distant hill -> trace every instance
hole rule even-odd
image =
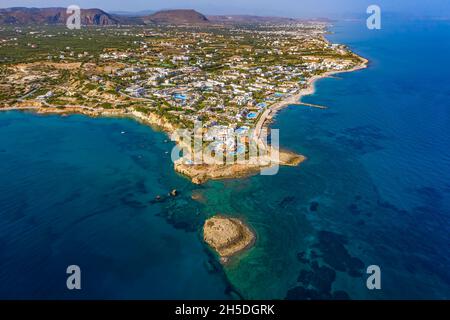
[[[190,9],[164,10],[156,12],[149,10],[137,12],[129,12],[121,11],[108,13],[100,9],[81,9],[81,21],[82,25],[88,25],[105,26],[122,24],[123,25],[164,24],[196,24],[194,25],[211,23],[220,24],[256,24],[275,23],[286,24],[298,22],[304,20],[282,17],[270,17],[247,15],[216,15],[206,16],[194,10]],[[54,25],[65,24],[67,19],[66,8],[59,7],[51,8],[37,8],[15,7],[14,8],[0,9],[0,25],[10,24],[13,25],[25,25],[29,24],[40,25]],[[327,19],[316,19],[316,21],[327,21]],[[155,13],[149,14],[151,12]]]
[[[48,24],[50,25],[65,24],[67,20],[68,16],[66,12],[67,8],[36,8],[14,7],[15,8],[0,9],[0,24],[25,25],[31,24],[40,25]],[[115,25],[120,23],[118,19],[100,9],[81,9],[81,21],[82,25],[97,25],[101,26],[108,25]]]
[[[135,11],[137,12],[131,11],[109,11],[110,14],[121,16],[132,17],[138,17],[147,16],[152,14],[155,13],[155,10],[144,10],[142,11]]]
[[[157,12],[151,15],[144,18],[145,23],[164,24],[204,24],[209,22],[207,18],[202,14],[194,10],[184,9],[178,10],[165,10]]]
[[[291,18],[281,17],[272,17],[248,15],[214,15],[206,17],[212,22],[215,23],[293,23],[301,20]]]

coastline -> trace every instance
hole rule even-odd
[[[283,150],[276,151],[274,158],[272,148],[261,139],[261,135],[264,129],[268,129],[270,125],[270,120],[281,110],[291,105],[302,105],[302,97],[309,95],[314,94],[316,89],[315,85],[318,80],[331,77],[337,74],[351,72],[367,68],[369,61],[353,52],[353,55],[359,59],[361,63],[350,69],[343,70],[329,71],[313,76],[307,80],[305,88],[300,89],[298,93],[291,95],[267,108],[260,116],[255,126],[252,139],[254,139],[260,150],[266,151],[270,151],[270,155],[257,157],[259,159],[247,159],[245,163],[235,162],[231,164],[188,164],[182,158],[174,162],[174,170],[179,173],[189,178],[195,184],[202,184],[210,180],[243,178],[257,174],[260,170],[278,165],[287,166],[297,166],[301,163],[306,160],[305,156],[296,154],[292,152]],[[134,109],[94,109],[89,107],[78,105],[70,105],[62,108],[48,105],[43,102],[27,102],[18,100],[18,106],[0,108],[0,111],[32,111],[38,114],[57,114],[61,115],[80,114],[92,117],[122,117],[131,118],[142,123],[161,130],[170,136],[178,128],[163,117],[151,112],[146,114]],[[312,107],[326,108],[310,104],[305,104]],[[175,141],[176,145],[180,146],[180,141]]]

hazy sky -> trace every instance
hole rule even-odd
[[[359,13],[364,14],[368,5],[377,4],[385,11],[393,11],[402,13],[406,15],[422,16],[423,15],[450,16],[450,0],[325,0],[125,0],[45,0],[1,0],[0,7],[24,6],[29,7],[42,7],[67,6],[71,4],[76,4],[83,8],[99,8],[109,11],[129,11],[152,10],[175,8],[192,8],[206,14],[242,14],[271,15],[295,17],[328,17],[339,16],[350,13]]]

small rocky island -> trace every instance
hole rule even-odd
[[[206,220],[203,229],[205,242],[219,254],[222,263],[227,263],[231,257],[246,249],[250,248],[254,244],[256,237],[253,231],[240,220],[236,218],[232,218],[218,215]]]

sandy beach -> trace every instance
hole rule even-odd
[[[316,82],[321,79],[326,78],[332,77],[338,74],[352,72],[363,69],[367,68],[369,62],[366,58],[359,57],[361,61],[361,64],[352,68],[347,70],[343,70],[333,71],[326,72],[320,75],[316,75],[308,79],[306,88],[300,90],[299,94],[292,95],[278,102],[266,109],[259,119],[255,127],[255,135],[257,139],[260,139],[261,133],[263,128],[267,128],[269,119],[274,117],[278,111],[290,105],[301,105],[302,103],[301,99],[305,96],[314,94],[316,89],[315,86]],[[307,104],[310,106],[314,106],[314,105]],[[322,108],[319,106],[315,106],[317,107]]]

